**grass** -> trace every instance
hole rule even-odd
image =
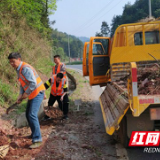
[[[27,103],[27,101],[22,101],[22,103],[18,105],[18,107],[16,109],[16,114],[19,115],[24,112],[26,111]]]
[[[82,104],[80,105],[84,106],[86,105],[84,104],[88,102],[84,102],[83,101],[82,95],[84,94],[83,91],[84,91],[83,88],[86,87],[86,83],[88,83],[88,81],[84,78],[77,72],[71,69],[67,69],[67,70],[71,75],[75,77],[77,85],[76,89],[70,97],[69,96],[70,102],[70,107],[71,105],[70,109],[73,111],[75,111],[77,107],[74,102],[76,102],[74,101],[80,99],[82,100]],[[84,111],[84,115],[87,116],[89,116],[94,114],[93,111],[88,111],[86,106],[85,109],[82,111]]]
[[[3,83],[1,79],[0,82],[0,105],[4,107],[7,100],[8,104],[9,103],[13,102],[15,100],[16,94],[14,94],[12,87],[9,83],[4,82]]]
[[[82,61],[76,61],[74,62],[66,63],[66,65],[77,65],[82,64]]]
[[[76,107],[73,99],[70,95],[69,98],[69,105],[73,107],[70,107],[69,111],[70,110],[72,112],[74,112]]]
[[[86,116],[94,115],[94,112],[92,111],[87,111],[84,113],[85,115]]]

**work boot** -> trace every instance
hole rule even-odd
[[[33,144],[29,146],[30,149],[34,149],[40,147],[42,144],[42,142],[34,142]]]

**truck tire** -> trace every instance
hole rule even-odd
[[[123,146],[125,148],[127,148],[129,143],[129,139],[127,135],[127,120],[126,116],[124,116],[120,124],[120,127],[118,131],[118,135],[120,142]]]

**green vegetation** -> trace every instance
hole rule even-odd
[[[24,18],[27,20],[27,24],[37,29],[42,32],[48,28],[49,28],[49,24],[48,15],[53,13],[52,12],[56,9],[56,0],[37,0],[39,1],[31,0],[24,1],[22,0],[2,0],[0,5],[0,9],[2,13],[7,12],[12,14],[13,18],[17,19],[18,20],[20,18]]]
[[[66,33],[58,32],[57,29],[56,29],[52,31],[52,36],[54,49],[56,53],[56,54],[60,54],[62,58],[63,61],[68,61],[68,57],[67,59],[65,58],[69,56],[68,53],[68,35]],[[83,49],[83,42],[74,36],[70,35],[69,35],[70,51],[70,55],[73,59],[74,58],[82,57]]]
[[[16,72],[10,65],[7,58],[10,52],[19,52],[22,56],[22,60],[32,65],[38,72],[43,81],[45,81],[50,77],[53,64],[53,56],[56,54],[60,54],[63,61],[68,61],[68,34],[59,32],[55,28],[54,30],[50,28],[50,24],[54,24],[56,21],[50,22],[48,16],[54,13],[56,9],[56,0],[37,0],[39,1],[31,0],[24,1],[22,0],[1,0],[0,3],[0,60],[0,72],[1,76],[0,81],[0,106],[6,107],[9,105],[14,103],[19,93],[19,85],[17,81],[17,76]],[[80,40],[73,36],[69,35],[71,57],[79,57],[82,52],[83,48],[83,44]],[[49,89],[46,94],[49,95]]]
[[[22,101],[22,103],[17,106],[16,110],[16,114],[19,115],[24,112],[25,112],[27,106],[27,102],[26,101]]]
[[[129,23],[133,23],[145,18],[148,17],[149,13],[148,8],[148,1],[144,0],[136,0],[136,2],[132,5],[129,3],[127,3],[124,7],[124,9],[122,15],[117,15],[113,17],[111,27],[111,36],[113,36],[115,30],[119,25]],[[158,0],[154,0],[150,1],[152,2],[152,13],[155,18],[158,18],[160,15],[160,1]]]
[[[51,57],[54,53],[52,46],[52,42],[50,38],[50,35],[52,31],[49,25],[48,15],[51,14],[51,10],[55,12],[56,6],[56,0],[41,0],[37,1],[33,0],[24,1],[14,0],[2,0],[0,4],[0,60],[1,58],[0,65],[0,72],[1,76],[0,81],[0,106],[6,107],[9,105],[14,103],[18,95],[19,91],[19,85],[17,79],[16,71],[10,66],[7,58],[9,53],[14,52],[19,52],[22,56],[22,60],[32,65],[38,72],[40,76],[44,81],[48,78],[45,77],[50,77],[51,69],[52,64]]]
[[[75,65],[82,64],[82,61],[74,61],[76,62],[72,62],[68,63],[70,62],[66,63],[66,65]]]
[[[93,109],[88,109],[91,107],[91,103],[90,105],[86,100],[86,96],[88,98],[87,94],[85,94],[87,89],[89,89],[88,80],[87,81],[84,77],[83,78],[81,74],[71,69],[67,69],[67,72],[68,70],[71,75],[75,77],[77,86],[76,85],[76,90],[71,94],[69,98],[70,102],[70,110],[71,112],[75,112],[77,110],[77,106],[75,104],[75,100],[79,100],[80,99],[82,103],[80,106],[80,108],[84,107],[83,110],[84,111],[80,110],[84,113],[82,114],[87,117],[94,115],[94,113]]]
[[[122,24],[133,23],[137,22],[148,17],[149,16],[148,1],[144,0],[136,0],[134,4],[132,6],[131,3],[127,3],[124,7],[122,15],[115,15],[112,20],[111,27],[110,29],[107,23],[108,22],[103,21],[101,27],[100,32],[98,32],[97,31],[96,36],[102,37],[100,36],[113,36],[115,31],[118,26]],[[151,0],[152,6],[152,13],[153,17],[158,18],[160,15],[160,0]]]
[[[97,32],[96,35],[98,37],[108,37],[110,33],[110,29],[108,23],[104,21],[103,20],[100,31],[101,32]]]
[[[11,87],[10,89],[10,86],[8,84],[4,83],[0,80],[0,105],[4,105],[6,101],[11,102],[11,101],[13,97],[10,95],[13,95],[13,91]]]

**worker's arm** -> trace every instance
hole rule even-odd
[[[17,99],[16,103],[19,104],[22,102],[22,94],[19,94],[18,98]]]
[[[47,90],[51,85],[51,77],[49,80],[44,83],[44,85],[46,89]]]
[[[44,83],[45,89],[47,90],[51,85],[51,77],[49,80]],[[47,99],[47,97],[45,93],[44,94],[44,99]]]
[[[64,96],[67,94],[67,89],[68,91],[67,86],[67,85],[66,82],[63,88],[64,92],[63,95],[62,95],[60,100],[63,101]]]
[[[23,88],[20,84],[20,88],[19,95],[22,95],[24,92]]]

